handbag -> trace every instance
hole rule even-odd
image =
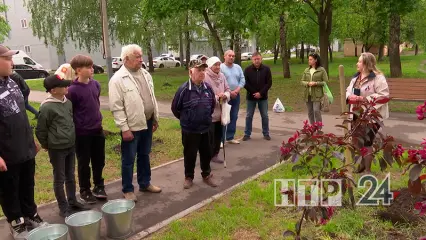
[[[323,90],[324,93],[322,98],[321,101],[321,105],[320,110],[324,112],[329,112],[330,110],[330,106],[334,100],[334,98],[329,88],[328,87],[327,83],[324,83]]]

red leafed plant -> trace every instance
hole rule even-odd
[[[378,104],[383,104],[388,102],[390,98],[380,98],[355,104],[352,112],[346,112],[341,115],[344,116],[342,125],[335,126],[346,130],[342,136],[337,136],[331,133],[326,134],[321,131],[323,125],[320,121],[311,125],[306,120],[302,129],[295,132],[293,136],[289,138],[287,142],[283,142],[281,148],[281,161],[287,161],[293,164],[292,171],[304,171],[308,173],[312,180],[318,180],[319,184],[321,179],[338,179],[342,181],[342,196],[348,195],[350,200],[351,206],[355,208],[354,188],[356,184],[351,175],[349,169],[354,168],[363,162],[364,158],[368,155],[376,156],[377,153],[383,152],[382,156],[379,160],[382,171],[394,162],[394,158],[392,153],[398,151],[398,149],[394,150],[393,137],[389,136],[385,136],[379,132],[372,145],[372,151],[368,152],[364,147],[364,142],[370,140],[366,138],[367,133],[378,125],[383,127],[381,120],[382,117],[375,107]],[[324,207],[320,202],[313,206],[302,206],[303,213],[300,219],[296,224],[295,231],[287,230],[283,235],[287,237],[293,236],[297,239],[304,239],[301,234],[303,219],[314,222],[319,225],[327,223],[334,213],[336,209],[335,207]],[[294,199],[294,194],[298,189],[283,189],[282,194],[288,195],[289,199]],[[305,201],[310,201],[310,195],[306,194]],[[324,201],[335,193],[335,192],[325,196]],[[356,120],[345,117],[356,115]],[[328,189],[325,182],[320,188]],[[353,127],[348,128],[348,124]]]

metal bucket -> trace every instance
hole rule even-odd
[[[132,232],[132,222],[133,211],[135,206],[135,202],[130,200],[122,199],[114,200],[105,203],[102,207],[102,211],[105,217],[106,226],[107,230],[107,237],[114,239],[123,239],[129,236]]]
[[[102,213],[94,210],[90,210],[88,211],[84,211],[76,213],[66,218],[65,222],[69,228],[70,235],[72,240],[100,240],[100,229],[101,225]]]
[[[30,240],[67,240],[68,231],[68,227],[66,225],[62,224],[52,224],[45,226],[36,228],[29,232],[28,237],[25,239]]]

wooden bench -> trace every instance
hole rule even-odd
[[[389,86],[390,96],[393,100],[404,101],[418,101],[422,102],[426,101],[426,79],[394,78],[387,78],[387,82]]]

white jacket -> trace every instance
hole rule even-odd
[[[129,130],[134,131],[138,131],[147,129],[146,117],[144,111],[144,106],[139,87],[132,75],[123,65],[113,76],[109,82],[109,107],[113,114],[115,123],[123,132]],[[151,75],[145,70],[141,69],[145,79],[150,87],[151,98],[154,105],[154,122],[158,122],[159,117],[158,110],[158,105],[154,93],[154,87]]]
[[[365,98],[370,101],[374,98],[385,97],[389,97],[389,88],[385,76],[381,74],[377,75],[374,75],[374,77],[363,83],[361,87],[361,96]],[[377,103],[374,107],[378,110],[382,117],[382,120],[389,118],[389,110],[388,103],[382,104]],[[353,94],[352,91],[354,85],[356,81],[357,77],[354,77],[351,81],[346,91],[346,99]],[[350,111],[352,111],[352,104],[350,107]]]

